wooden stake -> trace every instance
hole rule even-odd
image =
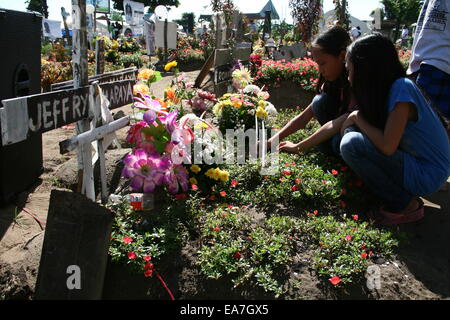
[[[87,51],[87,41],[86,18],[86,1],[82,0],[72,0],[73,40],[73,53],[72,55],[73,67],[74,89],[88,85],[88,74]],[[80,149],[78,153],[78,183],[77,192],[81,192],[83,188],[82,186],[83,176],[83,153]],[[84,120],[77,122],[77,134],[80,134],[90,129],[89,120]]]
[[[96,75],[99,75],[104,73],[105,65],[105,53],[104,40],[102,39],[100,39],[96,41]]]

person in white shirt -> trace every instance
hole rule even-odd
[[[450,119],[450,0],[425,0],[418,20],[412,50],[412,56],[407,73],[413,77],[418,85],[428,96],[431,101],[441,112],[448,119]]]

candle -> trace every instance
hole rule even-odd
[[[255,136],[256,139],[255,144],[257,147],[258,143],[258,122],[256,114],[255,115],[255,127],[256,131]],[[258,156],[258,149],[256,146],[256,159]]]
[[[265,125],[263,120],[262,123],[262,156],[262,166],[265,167],[265,163],[266,147],[266,138]]]

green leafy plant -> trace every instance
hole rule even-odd
[[[143,62],[141,56],[137,54],[132,54],[134,55],[124,55],[120,56],[119,61],[125,68],[127,68],[131,66],[137,66],[135,67],[140,68],[143,66]]]
[[[232,281],[235,287],[247,282],[256,284],[268,292],[273,292],[277,297],[284,292],[282,284],[277,280],[284,266],[291,261],[293,247],[292,236],[295,232],[295,220],[287,217],[272,217],[256,227],[246,212],[235,208],[219,209],[212,212],[205,212],[202,218],[201,232],[202,246],[199,250],[199,257],[198,264],[203,272],[207,277],[217,279],[228,275],[232,276]]]
[[[366,270],[368,266],[370,259],[376,256],[388,258],[392,256],[394,248],[398,245],[398,241],[391,232],[372,227],[368,222],[359,222],[359,215],[353,215],[349,218],[340,219],[330,216],[314,216],[304,224],[304,232],[318,247],[314,255],[314,266],[320,276],[329,279],[333,277],[338,277],[343,285],[359,280]]]

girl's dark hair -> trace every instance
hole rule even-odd
[[[322,75],[320,75],[316,93],[320,95],[322,86],[324,87],[324,92],[328,94],[335,101],[335,105],[339,106],[337,110],[335,110],[336,117],[343,114],[347,111],[350,100],[350,85],[348,81],[348,74],[345,68],[337,80],[333,81],[326,81]],[[351,42],[350,36],[346,30],[339,26],[334,26],[320,35],[313,41],[312,46],[321,50],[323,52],[338,57],[342,51],[346,51]]]
[[[345,51],[350,44],[351,40],[349,35],[347,31],[343,28],[339,26],[335,26],[321,34],[313,41],[312,46],[320,48],[324,52],[332,55],[336,57],[340,55],[342,51]]]
[[[387,104],[391,88],[394,82],[398,79],[406,76],[405,70],[400,62],[396,49],[391,40],[379,34],[372,34],[359,39],[352,43],[348,50],[348,55],[347,59],[353,64],[353,79],[352,87],[354,95],[363,116],[369,123],[378,128],[384,129],[388,115]]]

